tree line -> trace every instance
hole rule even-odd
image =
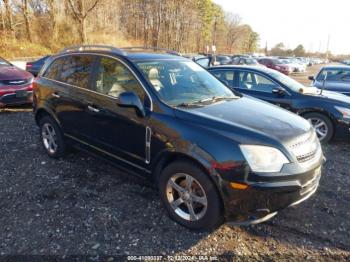
[[[211,0],[63,0],[0,0],[0,31],[1,37],[0,44],[6,42],[17,42],[32,43],[43,46],[52,51],[71,44],[104,43],[116,45],[141,45],[167,48],[183,52],[207,52],[207,47],[215,45],[219,53],[245,53],[257,51],[260,36],[248,25],[243,23],[238,15],[226,12]]]

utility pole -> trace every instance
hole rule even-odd
[[[327,61],[329,57],[329,52],[330,38],[330,34],[328,34],[327,45],[326,56]]]

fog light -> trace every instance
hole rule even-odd
[[[230,182],[230,186],[234,189],[237,189],[244,190],[248,188],[248,185],[239,183],[236,183],[232,182],[231,184]]]

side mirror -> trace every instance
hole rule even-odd
[[[146,114],[145,111],[144,107],[139,97],[133,92],[124,92],[119,95],[117,103],[119,107],[134,108],[140,116],[145,117]]]
[[[312,81],[316,80],[315,79],[315,77],[313,76],[309,76],[308,79]]]
[[[273,93],[279,96],[284,96],[286,92],[285,89],[284,89],[280,87],[277,87],[273,89],[272,92]]]

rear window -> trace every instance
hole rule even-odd
[[[50,66],[45,73],[44,77],[66,83],[72,85],[84,88],[87,88],[92,67],[94,59],[94,57],[89,55],[83,55],[79,56],[68,56],[56,59]]]

